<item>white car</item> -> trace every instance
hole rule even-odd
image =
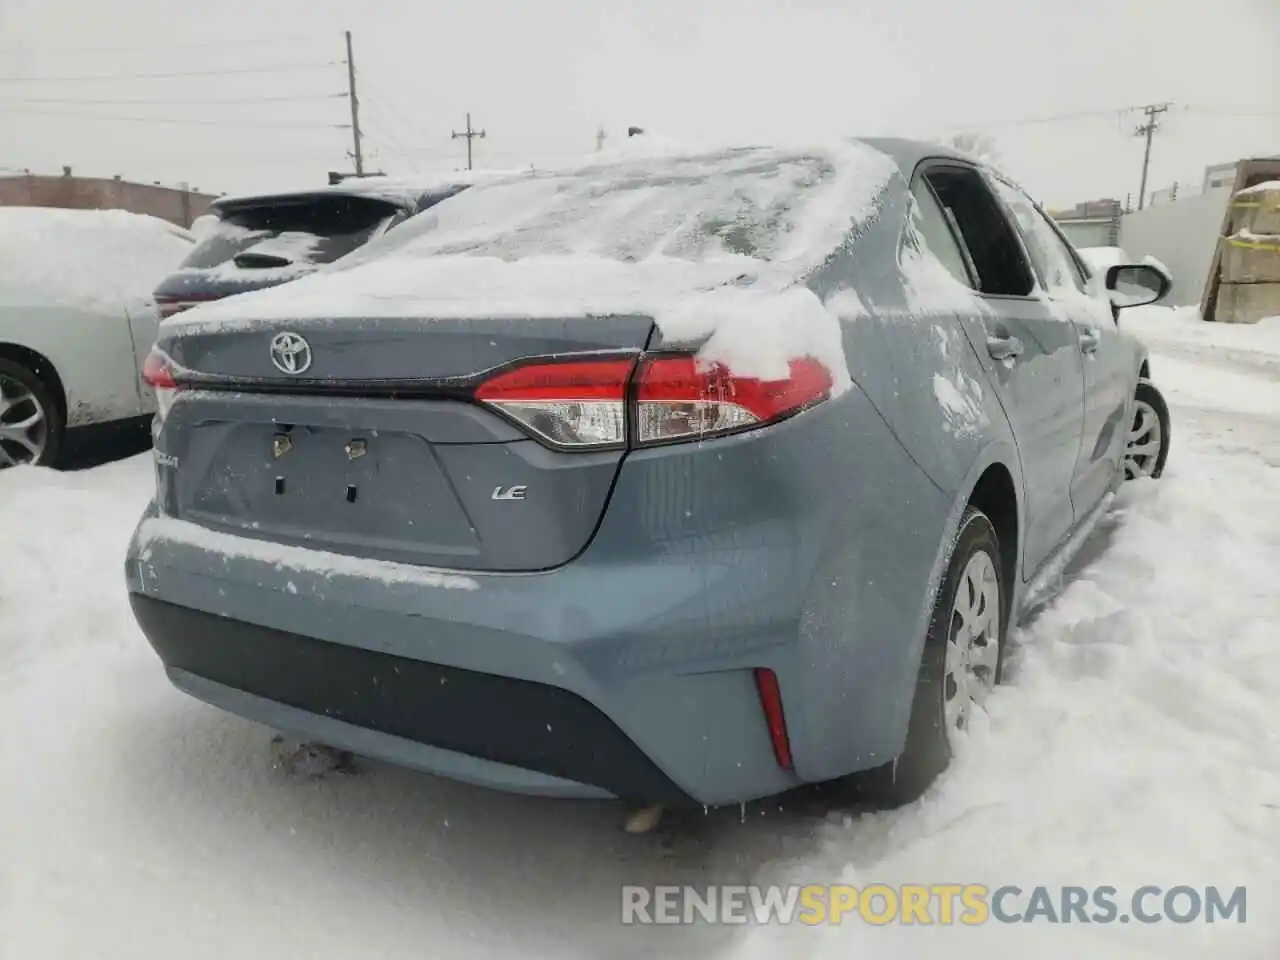
[[[141,367],[156,337],[158,315],[151,297],[152,288],[189,253],[195,241],[187,231],[156,218],[114,210],[73,210],[0,206],[0,468],[20,464],[56,465],[67,430],[148,415],[154,411],[154,395],[141,381]]]

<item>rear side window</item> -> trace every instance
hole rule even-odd
[[[913,199],[912,224],[928,250],[958,282],[970,287],[974,284],[966,254],[960,246],[952,226],[929,185],[923,178],[918,178],[912,189]]]
[[[1023,192],[1000,179],[995,179],[995,188],[1015,218],[1029,254],[1049,294],[1086,290],[1086,280],[1066,244],[1046,218]]]
[[[961,243],[976,271],[979,289],[982,293],[999,296],[1029,296],[1034,288],[1033,276],[1016,236],[993,194],[980,174],[972,168],[947,166],[927,170],[924,177],[932,188],[945,214],[957,227]]]
[[[186,268],[209,269],[233,259],[244,260],[244,266],[286,266],[292,264],[328,264],[366,243],[379,228],[401,211],[394,205],[366,198],[324,197],[256,206],[236,207],[222,214],[217,225],[197,246],[181,265]]]

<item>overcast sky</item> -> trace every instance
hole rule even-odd
[[[1204,165],[1280,149],[1280,0],[634,0],[466,0],[450,3],[368,0],[363,4],[301,0],[0,0],[0,168],[55,172],[68,163],[79,173],[194,184],[216,193],[322,183],[326,170],[343,168],[349,143],[341,30],[352,29],[370,165],[394,173],[449,170],[464,162],[463,144],[449,139],[468,111],[489,136],[476,143],[477,164],[507,167],[554,163],[591,150],[602,124],[615,143],[632,123],[674,138],[763,142],[845,134],[899,134],[934,138],[960,130],[981,130],[995,137],[1004,167],[1049,205],[1136,192],[1142,156],[1138,114],[1118,111],[1148,102],[1175,101],[1155,142],[1150,187],[1200,179]],[[121,74],[256,71],[179,77],[121,79]],[[130,116],[202,121],[188,124],[129,121]],[[1025,121],[1079,114],[1087,116],[1038,123]]]

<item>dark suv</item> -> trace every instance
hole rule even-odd
[[[465,182],[448,182],[425,186],[372,178],[302,192],[218,199],[210,210],[216,221],[178,268],[155,289],[155,298],[163,318],[197,304],[292,281],[336,260],[425,209],[465,188]]]

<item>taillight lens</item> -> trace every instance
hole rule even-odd
[[[157,347],[153,347],[145,361],[142,372],[142,381],[154,389],[157,402],[157,417],[161,422],[167,416],[175,395],[179,387],[174,376],[174,365],[171,359]]]
[[[620,445],[626,441],[626,391],[636,361],[629,359],[618,359],[540,363],[515,368],[496,375],[479,386],[475,393],[476,399],[501,411],[538,436],[558,446],[574,448],[588,448]]]
[[[637,443],[644,444],[686,440],[758,426],[786,417],[827,398],[834,383],[826,368],[810,358],[791,360],[788,379],[772,380],[735,376],[721,364],[702,364],[693,357],[654,357],[643,362],[638,375],[637,404]]]
[[[476,399],[506,414],[538,437],[560,447],[584,449],[622,445],[627,441],[628,387],[635,372],[635,445],[667,443],[708,437],[772,423],[828,398],[834,382],[826,368],[810,358],[792,360],[786,380],[767,380],[733,375],[723,364],[703,364],[691,356],[659,356],[641,360],[637,371],[634,359],[581,360],[536,362],[504,371],[483,382],[475,391]]]

